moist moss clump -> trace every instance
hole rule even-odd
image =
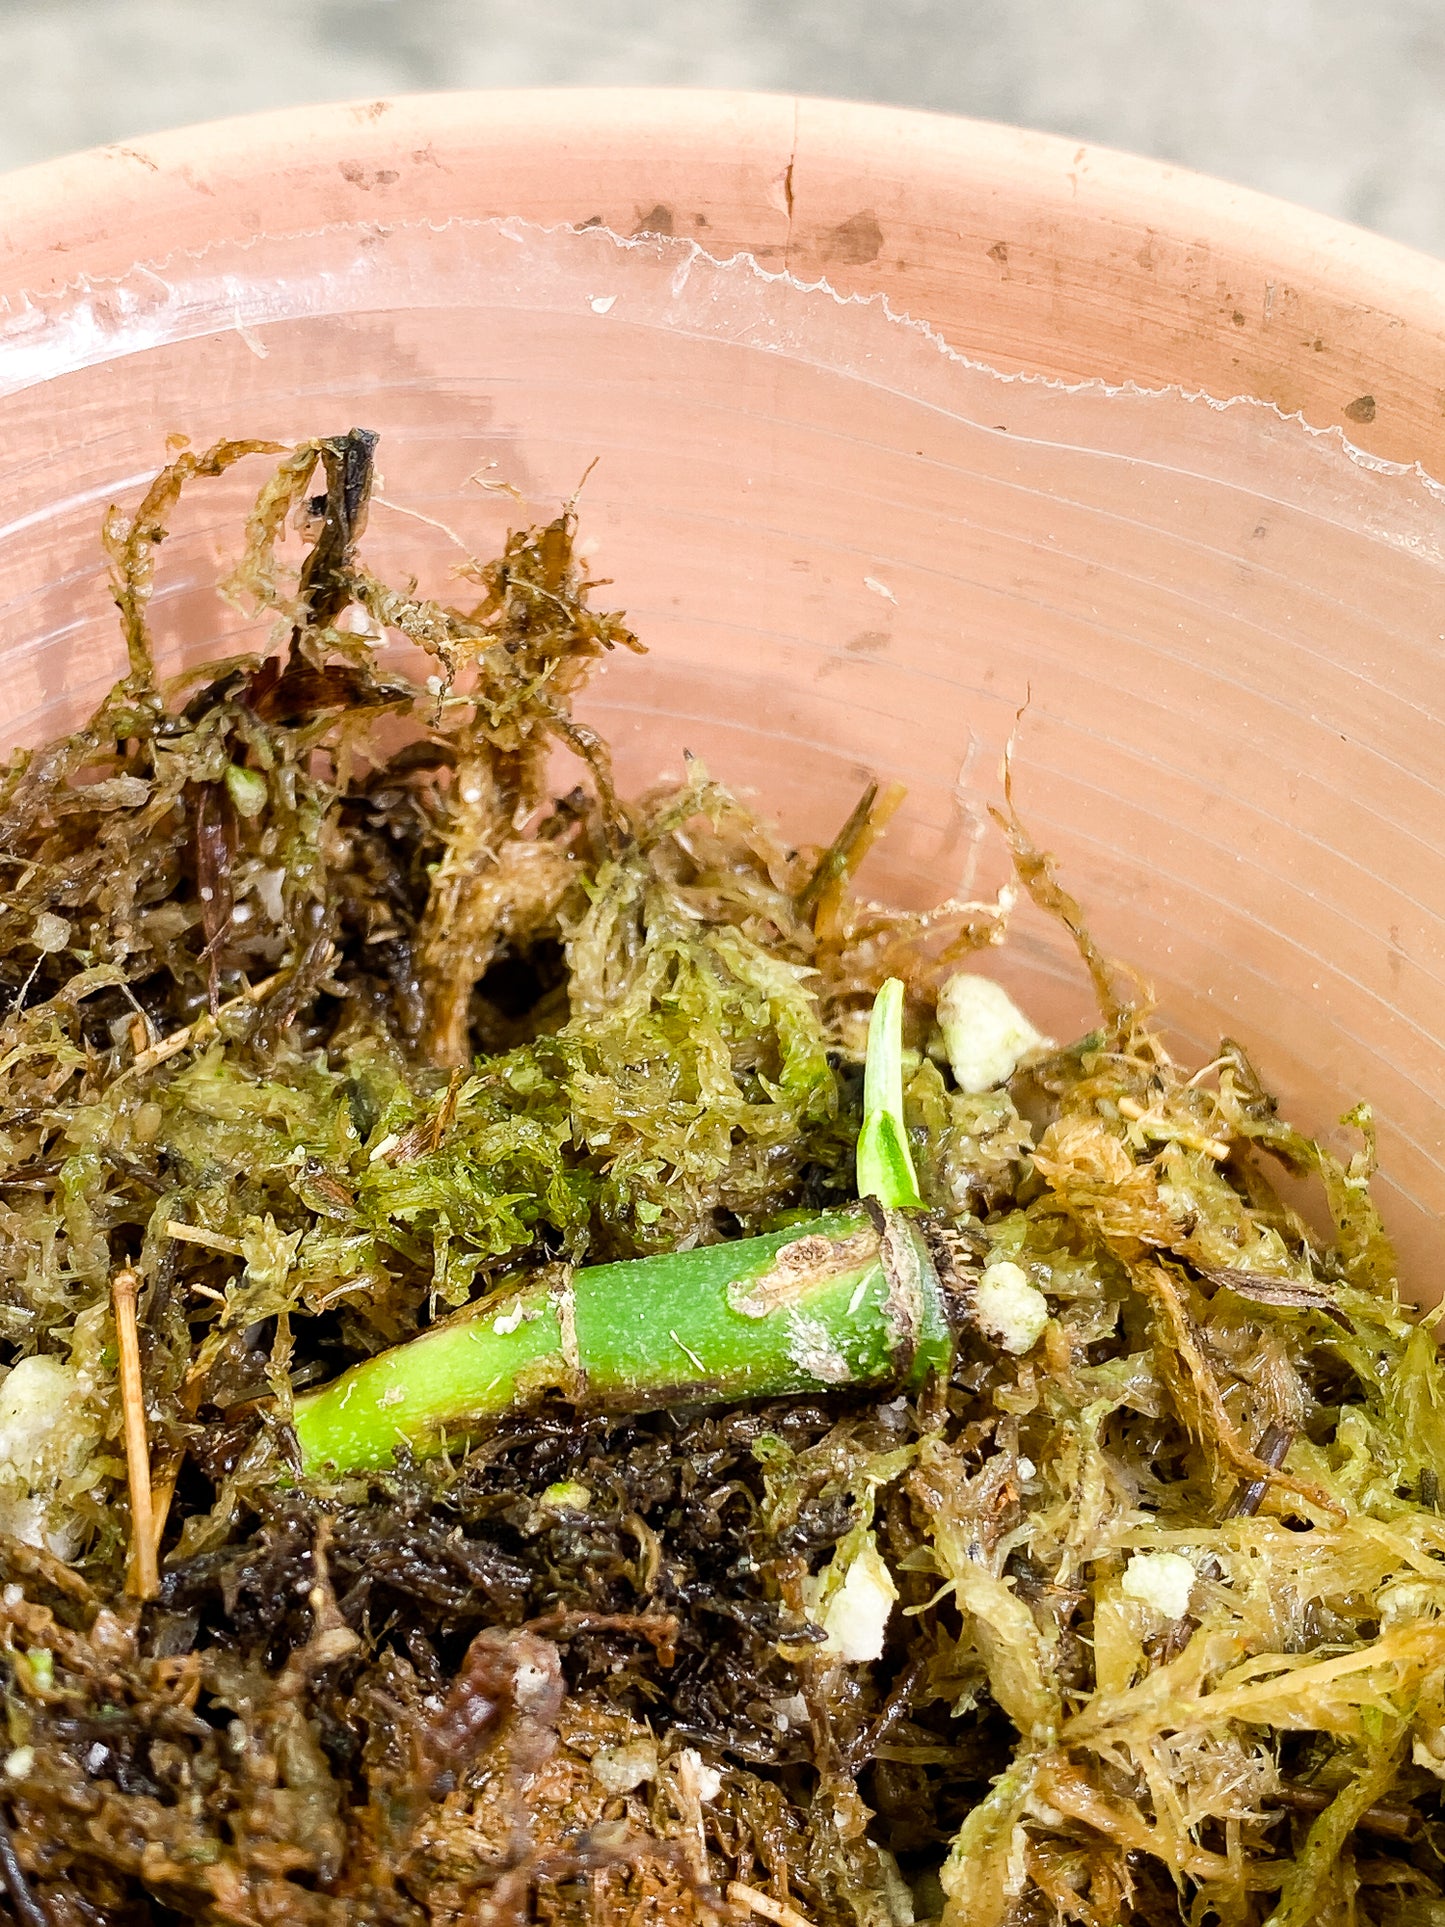
[[[1445,1772],[1445,1386],[1432,1333],[1408,1315],[1376,1207],[1369,1111],[1344,1158],[1284,1122],[1239,1043],[1180,1065],[1010,811],[1019,883],[1075,933],[1101,1009],[1096,1030],[1061,1049],[1041,1039],[989,1090],[955,1076],[936,1019],[940,991],[1004,933],[1006,904],[903,913],[859,897],[853,874],[898,798],[871,786],[828,850],[794,846],[696,763],[641,797],[619,795],[606,746],[572,708],[591,668],[638,642],[577,561],[573,510],[462,571],[455,607],[380,582],[363,559],[374,440],[360,431],[287,449],[248,441],[178,455],[133,515],[105,521],[126,673],[80,731],[9,762],[0,791],[0,1613],[8,1747],[0,1789],[0,1879],[25,1922],[394,1923],[768,1921],[1014,1927],[1054,1922],[1399,1923],[1445,1920],[1439,1787]],[[862,1162],[917,1179],[901,1221],[925,1249],[951,1319],[951,1361],[925,1381],[643,1410],[538,1386],[441,1455],[303,1474],[294,1401],[448,1318],[503,1320],[585,1267],[652,1259],[839,1220],[882,1251],[899,1204],[875,1226],[856,1197],[866,1014],[889,979],[903,984],[902,1135],[865,1139]],[[155,564],[180,490],[251,458],[269,462],[224,593],[276,627],[272,648],[160,684],[147,621]],[[124,1443],[113,1283],[133,1272],[159,1582],[138,1581]],[[1317,1223],[1285,1201],[1280,1176],[1314,1185]],[[382,643],[400,636],[426,653],[420,681]]]

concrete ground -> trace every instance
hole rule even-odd
[[[875,99],[1020,123],[1159,156],[1306,203],[1438,254],[1445,249],[1445,4],[1423,0],[507,0],[0,0],[0,168],[206,118],[284,104],[406,90],[538,84],[630,83],[762,88]]]

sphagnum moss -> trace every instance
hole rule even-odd
[[[696,764],[639,799],[618,797],[606,748],[571,706],[593,664],[637,639],[591,600],[568,512],[464,573],[457,608],[379,582],[362,560],[374,440],[359,432],[288,449],[242,441],[176,457],[134,516],[106,517],[126,673],[75,735],[12,760],[0,782],[0,1341],[0,1649],[9,1733],[0,1792],[0,1874],[19,1918],[74,1923],[703,1923],[726,1913],[864,1927],[941,1914],[949,1927],[1156,1922],[1396,1927],[1445,1919],[1439,1786],[1445,1774],[1445,1387],[1431,1330],[1409,1318],[1371,1192],[1371,1119],[1347,1162],[1286,1124],[1236,1042],[1201,1067],[1175,1064],[1012,812],[1002,815],[1021,885],[1074,933],[1101,1006],[1096,1030],[1058,1050],[999,996],[958,982],[1003,935],[1006,903],[903,914],[860,899],[852,875],[899,798],[872,785],[827,851],[793,847]],[[277,623],[276,648],[159,685],[147,620],[156,560],[182,488],[269,455],[227,596]],[[376,632],[401,633],[435,659],[429,687],[377,656]],[[158,1578],[136,1561],[128,1480],[148,1480]],[[1270,1181],[1279,1169],[1317,1182],[1324,1232],[1301,1219]],[[429,1361],[447,1361],[438,1409],[414,1424]],[[370,1387],[366,1428],[347,1434],[345,1388]],[[491,1359],[455,1398],[457,1346]],[[128,1365],[123,1397],[111,1303],[119,1277]]]

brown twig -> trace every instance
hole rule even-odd
[[[192,1226],[180,1221],[172,1219],[167,1221],[165,1228],[167,1235],[179,1242],[189,1243],[233,1256],[242,1256],[245,1250],[240,1241],[202,1226]]]
[[[1295,1436],[1294,1425],[1270,1422],[1255,1448],[1257,1457],[1270,1472],[1277,1472],[1282,1466]],[[1256,1516],[1268,1491],[1269,1479],[1244,1479],[1240,1484],[1227,1510],[1226,1516],[1231,1518]]]
[[[439,1107],[432,1126],[431,1149],[433,1153],[437,1151],[455,1119],[461,1087],[464,1080],[464,1070],[460,1067],[453,1072],[444,1099]]]
[[[139,1280],[133,1269],[126,1267],[116,1273],[111,1285],[117,1338],[119,1383],[124,1423],[124,1440],[132,1514],[132,1549],[126,1589],[141,1600],[152,1598],[158,1589],[158,1567],[146,1416],[136,1313]]]
[[[1409,1840],[1420,1832],[1422,1824],[1421,1814],[1409,1808],[1375,1804],[1366,1809],[1355,1824],[1360,1831],[1398,1840]],[[1322,1812],[1334,1802],[1336,1794],[1320,1789],[1281,1780],[1276,1797],[1286,1809],[1312,1816]]]
[[[878,782],[870,781],[837,836],[820,858],[796,899],[796,910],[800,916],[810,916],[830,883],[847,874],[855,848],[866,832],[878,793]]]
[[[651,1613],[617,1614],[558,1607],[525,1623],[525,1630],[560,1639],[584,1633],[616,1632],[642,1638],[654,1647],[660,1665],[668,1668],[675,1662],[679,1619],[673,1613]]]
[[[1263,1433],[1256,1448],[1256,1454],[1263,1465],[1275,1472],[1281,1467],[1295,1436],[1294,1427],[1272,1421]],[[1268,1480],[1247,1478],[1240,1482],[1224,1514],[1228,1519],[1253,1517],[1257,1514],[1268,1491]],[[1200,1622],[1190,1613],[1172,1623],[1160,1644],[1158,1656],[1161,1664],[1168,1663],[1183,1651]],[[1211,1553],[1200,1565],[1199,1579],[1212,1583],[1223,1577],[1223,1568],[1219,1559]]]
[[[172,1450],[162,1463],[160,1470],[153,1482],[152,1513],[152,1543],[157,1564],[168,1518],[180,1472],[185,1458],[185,1446]]]
[[[856,1774],[875,1757],[878,1749],[910,1711],[912,1693],[924,1672],[926,1661],[916,1657],[908,1663],[893,1685],[882,1709],[873,1722],[858,1733],[849,1745],[842,1748],[842,1762],[847,1771]]]
[[[1267,1490],[1271,1483],[1340,1518],[1344,1509],[1330,1493],[1317,1484],[1270,1465],[1246,1447],[1227,1408],[1216,1378],[1205,1358],[1199,1334],[1169,1272],[1157,1264],[1144,1264],[1133,1269],[1135,1278],[1151,1300],[1168,1340],[1168,1352],[1181,1375],[1181,1391],[1185,1381],[1194,1395],[1198,1413],[1191,1415],[1185,1410],[1186,1421],[1206,1444],[1211,1440],[1232,1471],[1249,1482],[1262,1481]]]
[[[816,933],[825,940],[836,936],[846,885],[905,798],[907,786],[893,781],[880,794],[877,783],[871,782],[840,832],[821,858],[797,899],[798,914],[811,918]]]
[[[768,1921],[776,1927],[811,1927],[811,1923],[795,1908],[738,1880],[731,1880],[726,1889],[728,1898],[739,1911],[751,1914]]]
[[[196,1042],[205,1040],[213,1031],[217,1019],[248,1004],[259,1004],[285,981],[288,972],[282,969],[219,1006],[215,1013],[205,1012],[199,1018],[175,1031],[140,1053],[115,1081],[118,1083],[131,1076],[144,1074],[166,1062]]]

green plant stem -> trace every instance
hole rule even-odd
[[[294,1423],[305,1473],[346,1472],[383,1467],[403,1444],[419,1455],[462,1443],[470,1431],[549,1390],[608,1409],[647,1409],[681,1401],[716,1403],[855,1385],[919,1383],[948,1359],[949,1330],[927,1246],[917,1226],[890,1213],[881,1234],[865,1212],[841,1212],[768,1236],[578,1271],[563,1283],[533,1285],[359,1365],[322,1390],[296,1400]]]
[[[831,1214],[782,1232],[683,1252],[579,1270],[558,1282],[539,1282],[439,1325],[416,1339],[354,1367],[330,1385],[295,1401],[294,1426],[306,1474],[343,1473],[384,1467],[402,1445],[419,1454],[461,1444],[473,1430],[548,1391],[611,1409],[657,1408],[676,1401],[720,1403],[851,1385],[916,1385],[947,1362],[951,1340],[938,1280],[922,1230],[907,1213],[920,1202],[901,1117],[901,985],[892,979],[879,995],[870,1029],[864,1128],[858,1151],[859,1187],[870,1206]]]

